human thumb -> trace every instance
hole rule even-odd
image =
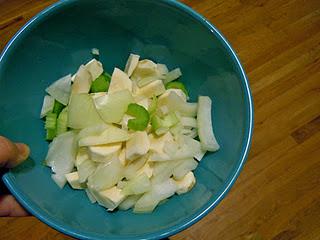
[[[2,167],[11,168],[16,166],[28,158],[30,151],[29,147],[25,144],[21,143],[14,143],[2,136],[0,136],[0,167]]]

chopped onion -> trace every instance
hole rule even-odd
[[[70,74],[63,77],[56,81],[47,88],[46,91],[49,94],[59,102],[65,105],[67,105],[69,101],[69,98],[71,90],[71,74]]]
[[[48,112],[51,112],[53,110],[54,106],[55,100],[52,96],[46,95],[44,98],[42,107],[40,117],[42,118],[46,116]]]
[[[125,167],[124,176],[125,178],[129,180],[134,178],[136,176],[136,172],[144,166],[148,158],[148,155],[145,155],[143,156],[129,164]]]
[[[151,189],[151,183],[148,177],[145,173],[142,174],[137,176],[130,180],[123,189],[123,193],[126,195],[130,195],[135,194],[133,195],[145,193]]]
[[[122,202],[121,203],[118,207],[120,210],[124,210],[125,211],[133,207],[142,195],[140,194],[138,195],[131,195],[129,196]]]
[[[197,161],[196,161],[192,159],[188,159],[184,160],[181,160],[180,162],[173,171],[173,175],[174,179],[179,180],[183,178],[187,173],[195,169],[198,165]]]
[[[176,111],[180,112],[182,116],[194,117],[197,113],[197,104],[195,103],[188,103],[183,101],[175,92],[171,91],[170,91],[166,97],[159,97],[158,101],[159,107],[163,106],[167,106],[170,112],[174,112]]]
[[[72,94],[68,108],[68,126],[71,128],[77,129],[81,129],[92,126],[101,124],[105,123],[103,121],[96,110],[92,98],[87,94]]]
[[[88,188],[86,189],[85,190],[85,191],[87,195],[87,196],[89,199],[91,203],[95,203],[97,201],[94,196],[90,191]]]
[[[110,126],[99,135],[95,136],[90,136],[84,137],[79,140],[79,146],[89,146],[107,144],[112,143],[123,142],[129,140],[129,136],[128,132],[124,130],[110,125]]]
[[[173,70],[168,73],[167,74],[164,80],[164,82],[165,84],[175,80],[179,78],[182,74],[180,68],[177,68]]]
[[[59,187],[60,188],[62,189],[66,183],[67,181],[64,175],[56,174],[52,174],[51,176],[54,181]]]
[[[99,165],[95,171],[88,179],[88,184],[93,188],[99,191],[103,190],[104,189],[110,188],[116,184],[117,182],[123,178],[123,169],[121,164],[118,158],[114,157],[112,161],[108,162],[109,163]]]
[[[202,148],[205,150],[212,151],[217,151],[220,147],[214,135],[212,124],[211,113],[211,108],[212,102],[210,98],[206,96],[199,96],[198,103],[199,107],[198,108],[197,120],[198,124],[198,132]]]
[[[156,207],[159,202],[166,199],[170,197],[174,194],[177,189],[177,185],[176,184],[173,180],[169,178],[167,180],[157,184],[153,184],[152,187],[151,191],[148,192],[143,195],[136,203],[134,208],[134,212],[137,213],[151,212]]]
[[[122,90],[99,97],[95,98],[94,101],[97,110],[100,116],[105,122],[110,123],[119,123],[127,110],[129,104],[133,102],[133,98],[130,92],[131,91],[124,89],[126,90]]]
[[[98,165],[89,159],[87,159],[77,166],[77,168],[79,176],[79,182],[82,183],[86,182],[89,176],[93,174],[93,172],[96,170],[97,166]]]
[[[57,136],[49,146],[48,155],[47,153],[46,160],[48,166],[51,166],[53,172],[57,174],[56,178],[66,179],[64,175],[71,172],[74,166],[76,154],[75,133],[72,131],[70,131]]]
[[[125,68],[124,72],[125,71],[129,77],[131,76],[133,72],[136,68],[139,62],[140,56],[135,54],[130,54],[129,58],[128,58]]]

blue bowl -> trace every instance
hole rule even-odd
[[[22,141],[30,145],[32,152],[30,158],[23,164],[4,175],[3,180],[11,192],[26,209],[42,221],[62,232],[81,239],[158,239],[172,235],[188,227],[198,221],[208,213],[222,200],[237,178],[247,156],[251,140],[253,121],[253,107],[247,78],[235,53],[227,41],[215,27],[193,10],[178,2],[170,0],[151,1],[147,0],[96,0],[86,1],[64,0],[53,5],[39,14],[26,24],[13,38],[7,46],[0,57],[0,133],[16,141]],[[135,53],[158,62],[165,63],[171,68],[180,67],[183,73],[182,80],[190,90],[191,100],[196,101],[198,95],[209,95],[213,100],[214,118],[214,129],[221,148],[219,152],[207,154],[195,172],[197,183],[193,190],[188,194],[172,197],[167,203],[160,206],[151,214],[133,214],[132,211],[110,213],[100,206],[90,204],[83,191],[76,191],[67,186],[61,191],[50,178],[50,170],[41,164],[46,154],[48,146],[44,139],[45,133],[39,115],[46,86],[65,74],[75,72],[78,66],[91,58],[90,50],[94,47],[100,49],[101,60],[109,73],[116,66],[123,68],[129,53]]]

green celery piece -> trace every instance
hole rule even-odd
[[[91,87],[90,92],[93,93],[102,92],[106,92],[108,90],[111,78],[111,76],[107,73],[105,72],[98,77],[98,78],[93,81]]]
[[[165,129],[166,130],[175,125],[179,122],[179,120],[175,113],[170,113],[163,118],[163,119],[156,115],[152,116],[151,120],[152,130],[157,133],[159,129],[163,129],[161,131]]]
[[[45,129],[56,129],[57,114],[52,112],[49,112],[46,117],[45,124]]]
[[[45,128],[47,131],[46,136],[46,140],[53,140],[53,139],[56,135],[57,116],[57,114],[52,112],[51,112],[49,112],[46,116],[45,124]]]
[[[58,116],[62,110],[65,106],[61,103],[56,100],[55,101],[53,109],[53,113],[57,114]]]
[[[46,138],[46,140],[50,141],[54,139],[56,136],[56,129],[47,129]]]
[[[155,115],[153,116],[152,116],[151,120],[152,130],[155,131],[160,128],[163,127],[163,121],[159,116]]]
[[[158,100],[156,96],[154,95],[152,99],[152,101],[149,107],[149,113],[151,117],[156,111],[158,103]]]
[[[148,125],[150,118],[148,111],[142,106],[134,103],[129,104],[129,105],[126,113],[131,116],[135,117],[135,119],[130,119],[128,122],[128,128],[132,130],[138,131],[142,131],[146,129]]]
[[[189,96],[188,93],[187,89],[186,89],[184,84],[182,82],[176,81],[172,81],[174,82],[170,82],[165,85],[165,88],[168,89],[179,89],[183,91],[186,95],[187,96]]]
[[[68,122],[68,110],[67,110],[68,108],[67,107],[63,109],[59,115],[57,121],[57,128],[56,132],[57,136],[63,133],[67,132],[68,128],[67,126]]]

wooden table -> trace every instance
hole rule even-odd
[[[249,158],[239,178],[229,194],[212,213],[190,228],[172,237],[173,240],[281,240],[301,239],[315,240],[320,239],[320,0],[183,0],[183,2],[202,14],[218,27],[231,43],[239,56],[250,80],[255,106],[255,127],[252,147]],[[55,1],[51,0],[0,0],[0,51],[12,36],[25,22],[42,9]],[[0,218],[0,239],[66,239],[69,238],[48,227],[33,217],[24,218]]]

